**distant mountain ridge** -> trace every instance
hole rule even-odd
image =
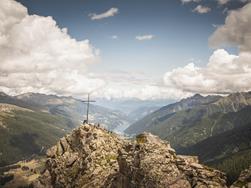
[[[223,171],[228,172],[229,179],[234,180],[241,170],[248,167],[251,163],[251,142],[250,138],[251,118],[251,92],[243,92],[239,93],[234,93],[227,96],[208,96],[204,97],[198,94],[192,97],[184,99],[179,102],[165,106],[133,124],[129,128],[125,130],[126,133],[131,134],[138,134],[145,131],[150,132],[161,137],[161,138],[169,141],[179,153],[193,155],[198,155],[201,160],[205,163],[215,166]]]
[[[54,115],[58,115],[63,117],[67,119],[69,126],[73,128],[77,126],[85,119],[86,111],[86,104],[77,99],[70,97],[59,96],[53,95],[49,95],[37,93],[26,93],[20,95],[14,96],[10,96],[3,94],[4,97],[0,96],[0,102],[4,102],[24,107],[42,111],[47,112]],[[100,123],[107,128],[111,130],[115,129],[116,127],[124,124],[124,123],[128,124],[127,116],[120,112],[105,108],[101,106],[90,104],[90,121],[93,122]]]
[[[198,94],[197,94],[192,97],[187,98],[180,101],[163,107],[148,115],[144,118],[136,122],[124,131],[129,134],[137,134],[141,132],[147,131],[151,131],[151,128],[155,126],[155,125],[164,121],[168,119],[173,115],[178,112],[187,110],[192,108],[195,107],[201,106],[202,107],[208,104],[209,103],[214,102],[220,99],[222,97],[220,96],[210,96],[204,97]]]
[[[174,137],[174,135],[181,131],[191,129],[198,124],[204,123],[208,125],[212,128],[216,120],[210,117],[216,114],[226,114],[232,112],[237,112],[247,106],[251,105],[251,92],[246,93],[239,93],[231,94],[225,97],[219,96],[208,96],[204,97],[198,94],[195,95],[186,99],[184,99],[179,102],[165,106],[154,112],[148,115],[144,118],[136,122],[126,129],[125,132],[129,134],[137,134],[141,132],[148,131],[160,136],[161,138],[165,138],[169,139],[169,135],[170,136]],[[213,136],[210,134],[215,134],[210,130],[206,130],[205,136]],[[194,143],[173,143],[175,146],[180,145],[188,145]]]

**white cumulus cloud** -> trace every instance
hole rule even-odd
[[[218,27],[218,28],[209,39],[209,43],[212,47],[225,46],[238,46],[241,51],[247,51],[251,52],[251,3],[249,3],[242,8],[238,10],[230,11],[230,12],[225,21],[224,25]]]
[[[196,6],[193,10],[193,12],[196,12],[200,14],[204,14],[210,12],[211,10],[211,8],[206,6],[200,5]]]
[[[227,4],[230,0],[216,0],[219,5],[223,5]]]
[[[139,35],[135,37],[137,39],[135,40],[143,41],[148,40],[152,40],[155,36],[151,34],[147,35]]]
[[[4,0],[0,2],[0,55],[1,59],[0,66],[0,90],[13,94],[28,92],[37,92],[63,94],[76,94],[88,92],[89,89],[94,89],[92,85],[98,86],[103,84],[103,81],[95,78],[89,78],[86,72],[86,65],[99,61],[98,51],[93,47],[88,40],[81,41],[77,41],[69,36],[66,28],[60,29],[57,25],[55,20],[51,17],[46,17],[35,15],[28,15],[27,8],[15,1],[11,0]]]
[[[238,10],[232,11],[226,18],[225,24],[217,28],[209,40],[209,43],[215,47],[227,45],[237,46],[240,51],[238,55],[229,54],[225,49],[216,49],[209,60],[208,64],[204,67],[196,66],[193,62],[183,67],[177,68],[165,74],[164,79],[166,86],[184,91],[195,93],[202,93],[206,94],[215,93],[226,93],[243,91],[247,91],[251,90],[251,31],[250,27],[251,21],[251,3]]]
[[[197,3],[201,1],[202,0],[181,0],[181,1],[183,4],[192,2],[196,2]]]
[[[229,54],[228,52],[222,49],[217,49],[210,58],[208,63],[206,67],[199,67],[192,63],[189,64],[184,67],[178,68],[166,73],[164,77],[164,81],[167,86],[176,88],[185,91],[196,93],[212,94],[213,93],[226,93],[242,91],[247,91],[251,89],[251,63],[250,65],[251,54],[247,53],[240,54],[239,56]]]
[[[118,15],[119,9],[117,8],[111,7],[113,8],[111,8],[105,12],[99,14],[93,13],[89,14],[89,16],[91,19],[92,20],[99,20],[110,17],[115,16],[117,13]]]

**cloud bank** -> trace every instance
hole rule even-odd
[[[245,6],[239,10],[231,11],[230,12],[225,21],[225,24],[219,27],[218,28],[210,38],[209,40],[209,44],[213,47],[224,46],[236,46],[242,51],[244,51],[251,52],[251,3],[250,3]]]
[[[88,72],[87,66],[100,60],[98,50],[93,47],[88,40],[77,41],[68,34],[66,28],[60,29],[53,17],[46,17],[35,15],[29,15],[27,9],[21,4],[12,0],[0,1],[0,55],[1,59],[0,64],[0,90],[9,94],[17,94],[29,92],[35,92],[48,94],[69,95],[82,98],[87,93],[91,91],[94,97],[111,98],[129,98],[148,99],[171,98],[180,98],[184,96],[184,92],[176,92],[176,90],[170,89],[165,87],[147,75],[139,73],[119,72],[118,71],[100,74]],[[138,40],[149,40],[154,37],[150,35],[148,36],[140,36]],[[96,15],[95,19],[115,14],[111,10],[109,14]],[[116,36],[111,37],[116,39]]]
[[[184,92],[175,88],[169,88],[162,84],[162,80],[158,80],[142,72],[135,72],[118,71],[110,72],[97,75],[94,76],[103,78],[106,82],[106,86],[94,91],[91,96],[98,97],[102,97],[108,99],[121,99],[136,98],[142,100],[146,100],[169,99],[180,99],[187,96],[192,95],[188,92]]]
[[[194,93],[202,93],[206,94],[217,93],[227,93],[251,90],[251,27],[250,29],[251,21],[251,4],[248,4],[239,10],[231,11],[226,18],[225,24],[217,28],[210,38],[209,40],[209,44],[214,47],[223,46],[237,46],[240,51],[238,55],[229,54],[225,49],[216,49],[210,58],[206,67],[199,67],[192,63],[189,64],[184,67],[177,68],[165,74],[164,81],[167,87],[175,88],[184,91],[188,91]]]
[[[103,81],[98,79],[88,78],[86,71],[86,65],[99,61],[98,51],[93,47],[88,40],[81,41],[77,41],[69,36],[66,28],[60,29],[52,17],[46,17],[35,15],[28,15],[27,8],[15,1],[11,0],[0,1],[0,55],[1,59],[0,66],[0,90],[12,94],[31,92],[54,93],[63,95],[73,93],[77,94],[86,92],[94,86],[102,85]]]

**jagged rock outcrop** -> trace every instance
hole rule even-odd
[[[233,188],[251,188],[251,165],[249,168],[241,172],[241,173],[237,181],[233,183],[234,184],[230,187]]]
[[[140,187],[153,188],[164,188],[168,187],[173,188],[182,188],[186,187],[205,188],[211,187],[216,188],[226,187],[225,175],[220,171],[209,168],[198,163],[197,157],[181,156],[177,155],[168,143],[149,133],[144,133],[137,136],[134,141],[121,138],[117,135],[101,128],[89,125],[84,125],[75,130],[70,134],[60,140],[57,145],[49,149],[47,153],[48,157],[46,165],[46,169],[39,179],[34,183],[34,187],[56,187],[58,188],[63,187],[67,188],[76,187],[85,188],[94,187],[117,188],[136,188]]]
[[[135,143],[126,143],[119,152],[118,162],[119,166],[119,172],[113,180],[112,187],[121,187],[125,188],[129,187],[134,188],[140,187],[151,188],[167,188],[165,187],[174,188],[192,187],[199,188],[207,188],[209,187],[218,188],[226,187],[225,177],[222,172],[200,165],[196,157],[188,156],[182,156],[176,155],[175,151],[170,146],[168,143],[149,133],[137,135]]]
[[[85,188],[94,187],[102,187],[106,181],[108,177],[114,174],[118,171],[118,164],[116,160],[118,155],[118,149],[122,147],[124,141],[120,139],[114,134],[102,128],[89,125],[85,125],[81,126],[77,129],[73,130],[72,134],[62,138],[56,145],[47,151],[48,160],[47,161],[47,169],[39,180],[39,182],[36,182],[34,187],[60,187],[64,188],[77,187]]]

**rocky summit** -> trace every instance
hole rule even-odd
[[[74,130],[71,134],[64,137],[54,146],[47,151],[47,156],[46,167],[41,176],[33,183],[33,187],[38,188],[50,188],[54,187],[59,188],[87,188],[91,187],[118,188],[167,188],[187,188],[191,187],[200,188],[206,188],[210,187],[214,188],[218,188],[226,187],[226,178],[224,173],[205,166],[198,163],[197,157],[189,156],[183,156],[177,155],[168,142],[164,141],[153,135],[148,133],[144,133],[137,136],[136,139],[127,139],[119,136],[100,127],[86,124]]]
[[[123,145],[124,141],[112,133],[102,128],[89,125],[86,124],[74,130],[71,134],[64,137],[53,147],[47,151],[48,159],[46,163],[46,170],[37,183],[35,183],[35,187],[60,187],[64,188],[73,187],[101,187],[106,184],[107,179],[111,176],[117,173],[118,169],[117,156],[118,158],[118,151]]]

